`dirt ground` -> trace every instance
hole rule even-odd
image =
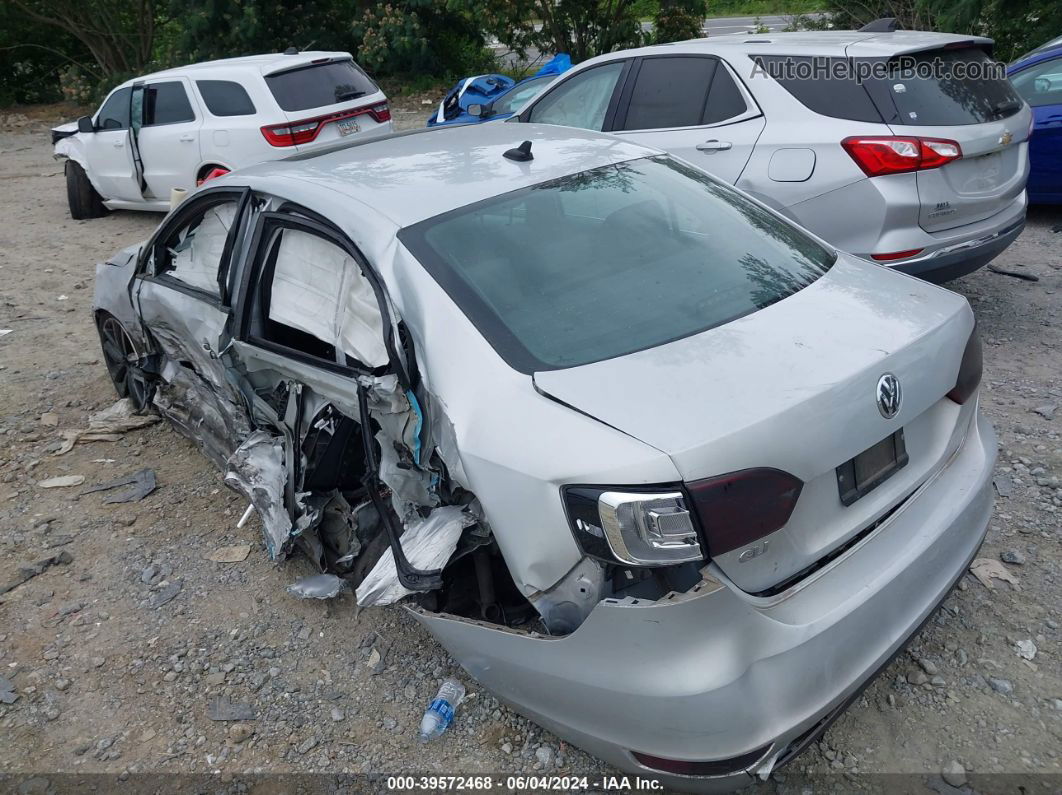
[[[0,774],[39,774],[32,792],[55,787],[56,773],[97,773],[101,792],[136,774],[158,774],[161,790],[177,785],[175,775],[219,773],[214,791],[244,773],[580,773],[599,778],[608,768],[503,707],[459,670],[445,652],[400,608],[368,609],[357,616],[349,596],[334,603],[297,600],[284,587],[311,569],[303,558],[273,566],[264,551],[256,519],[236,529],[244,505],[194,447],[162,423],[126,434],[118,441],[83,443],[57,456],[60,431],[83,427],[88,415],[114,402],[90,314],[94,263],[149,234],[161,217],[124,211],[81,223],[69,219],[61,164],[53,160],[44,124],[0,116],[0,409],[0,588],[18,580],[21,566],[65,553],[54,565],[0,596],[0,674],[14,689],[6,696],[0,679]],[[968,575],[923,632],[816,745],[760,788],[768,792],[891,790],[954,792],[953,784],[987,792],[1058,792],[1062,786],[1062,546],[1062,233],[1062,211],[1035,210],[1022,237],[996,262],[1040,280],[1027,281],[983,270],[949,286],[969,298],[978,316],[986,354],[981,404],[1000,434],[996,514],[981,556],[999,561],[1016,582],[996,581],[991,591]],[[473,695],[460,708],[451,731],[428,746],[418,745],[415,731],[424,708],[444,675],[460,676]],[[145,468],[155,469],[160,488],[138,504],[108,505],[105,492],[81,495],[82,488]],[[220,697],[251,712],[244,721],[212,721],[210,707]],[[219,547],[251,544],[251,554],[242,562],[218,563],[205,559]],[[68,474],[85,477],[84,487],[43,488],[41,481]],[[430,110],[417,99],[396,116],[412,127]]]

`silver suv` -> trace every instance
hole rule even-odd
[[[1025,218],[1031,112],[990,58],[992,40],[980,37],[910,31],[885,32],[833,31],[726,36],[617,52],[583,62],[534,98],[513,121],[557,124],[610,132],[668,151],[752,194],[842,250],[938,282],[973,271],[997,256],[1021,233]]]

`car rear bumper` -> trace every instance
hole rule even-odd
[[[727,791],[750,784],[755,771],[787,759],[827,725],[913,635],[940,604],[976,553],[984,537],[992,507],[990,480],[997,447],[991,426],[978,413],[956,455],[877,529],[828,565],[776,596],[761,598],[741,592],[716,571],[693,590],[652,602],[630,599],[602,601],[571,636],[552,638],[420,610],[412,612],[471,675],[516,709],[567,740],[626,771],[659,779],[676,790]],[[719,763],[710,775],[688,776],[661,773],[643,766],[630,754],[632,750],[670,759]]]
[[[864,259],[938,283],[952,279],[982,267],[1008,247],[1023,229],[1029,200],[1024,190],[989,218],[943,230],[929,232],[919,225],[920,207],[914,173],[858,180],[844,187],[790,206],[784,210],[786,214],[839,249]],[[919,251],[913,258],[893,261],[874,260],[872,256],[913,250]]]
[[[901,262],[893,266],[896,270],[940,283],[968,274],[984,266],[1011,245],[1024,229],[1025,219],[1024,214],[1020,220],[1002,229],[965,241],[949,245],[936,250],[925,256]]]

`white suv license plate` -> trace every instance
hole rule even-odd
[[[360,131],[360,127],[355,119],[345,119],[337,122],[337,127],[341,136],[351,135]]]

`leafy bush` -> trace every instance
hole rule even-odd
[[[702,24],[707,11],[707,0],[662,0],[654,17],[654,27],[651,35],[647,37],[652,43],[665,43],[702,37]]]
[[[386,3],[367,7],[353,23],[352,30],[357,45],[357,58],[367,68],[381,74],[402,74],[425,73],[442,78],[494,70],[493,54],[486,48],[484,36],[474,18],[473,7],[465,3],[447,3],[430,0],[392,0]]]
[[[1006,61],[1017,57],[1057,34],[1062,28],[1062,4],[1054,0],[870,0],[828,0],[824,5],[831,25],[837,29],[857,28],[877,18],[894,16],[904,28],[982,35],[992,38],[996,41],[995,57]]]

